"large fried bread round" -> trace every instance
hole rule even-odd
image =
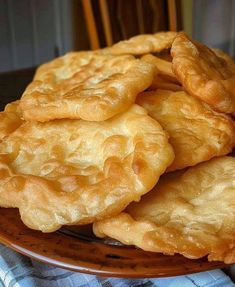
[[[168,171],[171,171],[195,165],[201,162],[206,161],[216,156],[225,155],[232,151],[232,150],[235,145],[235,125],[231,118],[221,113],[219,113],[213,110],[206,104],[194,97],[189,95],[185,91],[176,92],[161,90],[155,90],[157,91],[144,92],[139,95],[136,102],[147,110],[150,116],[157,120],[168,133],[170,137],[169,141],[173,147],[175,153],[175,157],[174,161],[170,167],[168,167]]]
[[[155,69],[154,65],[144,62],[129,55],[116,57],[95,52],[73,52],[42,65],[37,71],[34,80],[26,89],[21,100],[21,107],[23,111],[23,115],[26,120],[46,121],[65,118],[73,119],[77,119],[81,118],[90,121],[103,121],[127,109],[133,104],[138,93],[149,87],[152,82],[155,73]]]
[[[235,114],[235,63],[233,63],[220,56],[204,45],[192,40],[185,34],[181,32],[176,37],[172,45],[171,52],[172,58],[173,56],[172,68],[178,79],[182,84],[187,92],[207,103],[213,108],[222,112]]]
[[[223,157],[213,159],[209,161],[190,168],[186,171],[172,173],[168,174],[161,179],[152,191],[142,198],[139,203],[132,203],[127,209],[126,213],[122,213],[115,217],[98,222],[94,224],[94,231],[99,237],[109,236],[129,245],[135,245],[147,251],[159,252],[174,255],[172,254],[179,253],[189,258],[195,259],[208,255],[209,261],[223,261],[228,264],[235,263],[235,158],[231,157]]]
[[[157,122],[147,115],[146,111],[137,105],[133,105],[129,110],[104,122],[91,122],[80,120],[57,120],[44,123],[36,122],[26,122],[0,144],[0,207],[15,207],[19,208],[22,220],[28,227],[46,232],[52,232],[66,224],[87,224],[99,219],[118,214],[132,201],[138,201],[142,195],[152,189],[159,177],[173,160],[173,150],[168,141],[168,136]]]
[[[127,40],[121,41],[115,44],[111,47],[106,49],[106,51],[114,55],[130,54],[134,55],[138,55],[150,53],[160,52],[171,47],[173,41],[177,34],[176,32],[169,31],[167,32],[160,32],[153,34],[144,34],[135,36]]]

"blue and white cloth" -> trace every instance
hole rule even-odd
[[[196,287],[233,287],[235,285],[227,275],[220,270],[216,270],[198,273],[189,275],[165,278],[141,279],[104,278],[91,275],[87,275],[73,272],[50,266],[34,261],[27,257],[19,254],[0,244],[0,287]]]

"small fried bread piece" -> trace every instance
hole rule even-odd
[[[235,63],[232,65],[227,63],[227,61],[222,58],[217,56],[211,49],[197,42],[190,39],[183,33],[179,33],[176,37],[172,45],[171,52],[172,58],[173,56],[172,68],[178,79],[182,84],[187,92],[196,97],[209,104],[213,108],[222,112],[235,114]]]
[[[154,65],[149,64],[131,56],[120,56],[116,57],[109,55],[101,54],[93,52],[72,52],[43,65],[37,70],[34,80],[26,89],[22,97],[20,105],[22,109],[24,118],[27,120],[46,121],[63,118],[76,119],[80,118],[90,121],[102,121],[126,110],[133,104],[138,93],[149,87],[153,79],[155,71]]]
[[[10,103],[5,107],[4,111],[0,112],[0,142],[7,136],[19,127],[23,122],[23,121],[20,116],[21,114],[19,107],[19,101],[15,101],[15,102]]]
[[[108,52],[114,55],[130,54],[134,55],[138,55],[157,52],[161,52],[162,50],[169,49],[171,46],[173,41],[177,34],[178,33],[174,32],[169,31],[167,32],[160,32],[153,34],[144,34],[135,36],[127,40],[121,41],[115,44],[111,47],[105,50]]]
[[[235,262],[235,158],[231,157],[220,157],[200,164],[181,173],[177,172],[163,176],[153,190],[143,197],[139,203],[132,203],[127,209],[126,213],[122,213],[115,217],[95,223],[93,229],[96,235],[100,237],[109,236],[129,245],[135,245],[147,251],[158,252],[172,255],[176,253],[180,253],[186,257],[194,259],[208,255],[209,261],[223,261],[229,264]]]
[[[20,117],[22,117],[22,112],[20,108],[20,100],[16,100],[16,101],[11,102],[6,105],[4,109],[5,112],[11,112],[16,114]]]
[[[216,112],[207,105],[183,91],[179,92],[174,92],[163,90],[158,90],[156,91],[144,92],[139,95],[136,102],[147,110],[150,116],[157,120],[168,133],[170,137],[169,141],[173,147],[175,154],[175,159],[171,166],[166,170],[171,171],[195,165],[203,161],[207,161],[213,157],[218,156],[225,155],[231,151],[235,145],[235,124],[229,117],[221,113]]]
[[[138,201],[142,195],[152,189],[159,177],[173,160],[173,150],[168,141],[168,136],[157,122],[147,115],[146,109],[134,104],[128,111],[104,122],[91,122],[80,120],[57,120],[44,123],[36,122],[27,122],[19,128],[0,144],[0,207],[18,207],[23,221],[28,227],[45,232],[52,232],[66,224],[87,224],[99,219],[120,213],[131,201]]]
[[[173,81],[178,82],[175,75],[172,70],[172,63],[171,63],[167,61],[157,57],[150,54],[147,54],[140,58],[143,60],[143,61],[154,64],[156,67],[159,75],[160,74],[165,75],[171,78],[172,80]]]

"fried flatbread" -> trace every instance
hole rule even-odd
[[[20,126],[23,122],[23,121],[20,116],[21,116],[21,112],[19,108],[19,101],[15,101],[15,102],[10,103],[5,107],[4,111],[0,112],[0,142],[6,137]]]
[[[157,90],[155,91],[143,92],[138,97],[136,102],[147,110],[150,116],[157,120],[168,133],[170,137],[169,141],[173,147],[175,154],[175,158],[173,164],[166,170],[171,171],[195,165],[201,162],[206,161],[216,156],[225,155],[232,151],[232,150],[235,145],[235,125],[231,118],[221,113],[219,113],[213,110],[206,104],[205,104],[196,98],[189,95],[185,91],[175,92],[163,90]]]
[[[160,32],[153,34],[144,34],[135,36],[127,40],[121,41],[115,44],[111,47],[105,50],[108,52],[114,55],[130,54],[134,55],[138,55],[150,53],[160,52],[171,47],[173,41],[177,34],[178,33],[174,32],[169,31],[167,32]]]
[[[135,245],[147,251],[158,252],[172,255],[176,253],[180,253],[186,257],[194,259],[208,255],[209,261],[223,261],[228,264],[235,263],[235,158],[231,157],[221,157],[202,163],[183,172],[177,172],[168,174],[162,178],[152,191],[142,198],[139,203],[133,203],[127,208],[126,213],[122,213],[115,217],[95,223],[93,228],[96,235],[100,237],[108,236],[116,239],[127,245]]]
[[[87,224],[99,219],[120,213],[131,201],[138,201],[142,195],[152,189],[159,177],[173,160],[173,150],[168,141],[168,136],[157,122],[147,115],[146,109],[134,104],[128,111],[104,122],[91,122],[80,120],[57,120],[44,123],[36,122],[26,122],[0,144],[0,207],[15,207],[19,208],[22,220],[28,227],[45,232],[52,232],[66,224]]]
[[[235,63],[229,62],[223,58],[216,55],[217,54],[204,45],[190,39],[183,33],[179,33],[176,37],[172,45],[171,54],[173,58],[172,67],[175,74],[187,92],[207,103],[213,108],[222,112],[235,114]]]
[[[154,90],[160,89],[170,91],[182,91],[183,89],[180,83],[176,83],[169,80],[160,75],[156,75],[154,78],[152,83],[148,89],[149,90]]]
[[[133,104],[138,93],[149,87],[153,79],[155,72],[155,66],[130,56],[114,56],[102,54],[94,52],[73,52],[42,65],[37,71],[34,80],[26,89],[22,97],[20,105],[22,109],[24,118],[27,120],[46,121],[65,118],[74,119],[82,119],[90,121],[102,121],[126,110]]]
[[[178,83],[178,80],[177,80],[175,75],[172,70],[172,63],[170,62],[155,56],[150,54],[148,54],[143,56],[142,55],[141,59],[146,62],[154,64],[156,66],[158,73],[158,74],[168,76],[171,81]]]

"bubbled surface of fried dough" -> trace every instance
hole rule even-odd
[[[19,108],[19,101],[15,101],[15,102],[10,103],[5,107],[4,111],[0,112],[0,142],[6,137],[20,126],[23,122],[23,121],[20,116],[21,116],[21,112]]]
[[[209,261],[223,261],[228,264],[235,263],[235,174],[235,158],[231,157],[221,157],[202,163],[183,172],[177,172],[168,174],[162,178],[152,191],[142,198],[139,203],[132,203],[127,209],[126,213],[122,213],[115,217],[95,223],[93,228],[96,235],[100,237],[109,236],[129,245],[135,245],[147,251],[159,252],[172,255],[176,253],[180,253],[186,257],[194,259],[208,255]]]
[[[171,47],[173,41],[177,34],[178,33],[174,32],[169,31],[167,32],[160,32],[153,34],[144,34],[135,36],[127,40],[121,41],[115,44],[111,47],[105,50],[114,55],[118,55],[127,54],[138,55],[157,52],[160,52]]]
[[[21,100],[21,107],[23,111],[23,115],[26,120],[46,121],[63,118],[76,119],[80,118],[90,121],[103,121],[127,109],[133,104],[138,93],[144,90],[151,84],[155,71],[155,67],[131,56],[116,56],[106,55],[96,52],[88,52],[72,52],[43,65],[39,67],[32,83],[26,89]]]
[[[205,46],[188,38],[185,33],[179,33],[176,37],[172,45],[171,52],[173,59],[172,65],[174,73],[175,73],[178,79],[189,93],[207,103],[213,108],[222,112],[235,114],[235,63],[227,62],[224,58],[220,57],[214,52],[212,50]]]
[[[0,207],[15,207],[19,208],[22,220],[28,227],[46,232],[52,232],[66,224],[87,224],[99,219],[119,213],[132,201],[138,201],[142,195],[150,190],[155,184],[159,177],[173,160],[173,150],[168,141],[168,136],[157,122],[147,115],[146,111],[137,105],[133,105],[128,111],[104,122],[89,122],[81,120],[57,120],[44,123],[36,122],[26,122],[6,139],[0,146]]]
[[[176,92],[161,90],[155,90],[157,91],[144,92],[139,95],[136,102],[147,110],[150,116],[157,120],[168,133],[170,137],[169,141],[173,147],[175,154],[175,158],[173,164],[166,170],[171,171],[195,165],[201,162],[206,161],[216,156],[225,155],[232,151],[232,150],[235,145],[235,125],[231,118],[221,113],[219,113],[213,110],[206,104],[205,104],[196,98],[189,95],[185,91]]]

